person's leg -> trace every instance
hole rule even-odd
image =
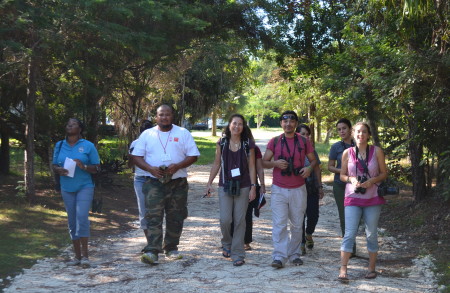
[[[81,264],[84,266],[89,266],[89,262],[88,243],[88,239],[90,235],[90,229],[89,212],[92,202],[94,194],[94,190],[93,186],[88,188],[84,188],[77,192],[76,200],[77,230],[77,234],[81,248]]]
[[[68,227],[70,236],[72,240],[73,248],[76,260],[81,260],[81,251],[80,240],[76,233],[76,192],[68,192],[61,190],[61,192],[68,219]]]
[[[163,250],[167,253],[171,251],[177,251],[178,249],[179,241],[182,233],[184,221],[188,217],[187,200],[188,192],[189,186],[188,188],[187,178],[178,178],[166,184],[166,192],[168,193],[168,197],[165,203],[166,219],[166,228],[164,240]]]
[[[146,180],[147,179],[143,176],[135,176],[134,181],[134,187],[137,200],[139,215],[139,221],[140,229],[143,229],[145,236],[147,236],[147,222],[145,218],[145,195],[142,190],[142,188]]]
[[[143,252],[150,252],[157,255],[162,251],[162,228],[164,215],[165,199],[165,193],[164,188],[162,183],[156,180],[148,179],[145,183],[143,187],[143,191],[145,195],[146,216],[148,232],[147,239],[147,245],[144,247]]]
[[[347,269],[348,264],[351,254],[351,252],[349,252],[341,251],[341,264],[338,279],[342,282],[348,282],[348,278]]]
[[[290,261],[300,258],[301,252],[301,242],[302,238],[303,222],[305,214],[307,203],[307,195],[306,186],[304,185],[298,188],[289,190],[288,192],[288,215],[290,226],[290,231],[291,237],[288,246],[288,257]]]
[[[272,185],[271,206],[272,212],[273,226],[272,231],[273,247],[274,245],[272,256],[274,260],[279,260],[284,264],[288,257],[288,246],[289,236],[287,230],[288,211],[289,207],[288,202],[287,190],[279,187],[275,185]]]
[[[366,207],[363,210],[363,215],[366,228],[367,247],[369,254],[369,264],[368,268],[369,274],[365,277],[372,278],[376,277],[375,269],[377,257],[378,247],[378,240],[377,233],[378,223],[381,211],[381,205],[374,206]]]
[[[232,232],[235,233],[234,226],[232,231],[231,225],[233,221],[233,208],[234,200],[233,196],[229,196],[224,190],[222,186],[218,189],[219,205],[219,209],[220,227],[222,235],[221,244],[222,242],[222,248],[227,251],[231,251],[232,237]],[[223,255],[229,257],[229,252]]]
[[[248,203],[248,199],[250,188],[248,187],[246,188],[241,188],[239,196],[234,196],[234,205],[232,214],[233,214],[234,231],[232,239],[231,248],[231,258],[234,262],[240,260],[244,260],[245,256],[244,243],[244,239],[246,227],[245,217],[247,210]]]
[[[344,207],[345,189],[345,185],[334,182],[333,185],[333,193],[338,210],[339,217],[342,236],[343,237],[345,233],[345,211]]]
[[[362,214],[362,208],[355,206],[345,206],[345,228],[346,228],[344,236],[341,247],[341,251],[352,253],[354,244],[356,239],[357,232],[359,224]]]
[[[306,227],[305,231],[307,235],[311,235],[314,233],[316,225],[317,225],[319,217],[319,198],[318,194],[308,195],[307,203],[306,216],[307,218]]]

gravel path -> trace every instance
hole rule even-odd
[[[402,248],[406,243],[397,243],[393,237],[380,237],[380,265],[376,268],[380,273],[377,279],[371,280],[364,279],[367,263],[364,234],[358,236],[358,255],[363,256],[351,259],[348,270],[350,281],[348,285],[340,284],[336,279],[338,274],[340,241],[337,211],[331,192],[331,188],[327,186],[325,199],[321,201],[319,224],[314,235],[315,247],[303,257],[304,265],[296,267],[288,264],[282,269],[275,269],[270,266],[272,245],[271,228],[270,195],[268,195],[268,204],[262,209],[260,218],[254,218],[254,235],[253,250],[248,252],[245,265],[241,267],[233,267],[232,262],[221,256],[220,243],[221,237],[218,220],[218,201],[217,196],[205,199],[201,197],[209,174],[210,166],[192,166],[190,170],[189,216],[186,221],[179,248],[185,256],[182,260],[170,261],[160,255],[160,264],[156,266],[149,266],[140,262],[140,252],[145,242],[142,231],[136,229],[120,237],[95,240],[91,242],[91,260],[93,264],[92,268],[67,267],[64,262],[71,254],[71,249],[67,248],[59,258],[41,260],[34,266],[15,278],[5,292],[175,292],[315,292],[320,291],[327,292],[437,292],[436,279],[430,269],[431,263],[429,257],[416,260],[414,266],[401,268],[391,265],[401,258]],[[266,170],[267,186],[270,186],[270,172]]]

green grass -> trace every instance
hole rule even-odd
[[[218,139],[217,135],[216,137],[208,136],[210,137],[194,137],[194,139],[196,143],[201,155],[200,156],[195,164],[198,165],[202,165],[209,164],[213,163],[215,156],[216,144]]]
[[[67,231],[67,224],[66,215],[64,210],[54,210],[39,206],[30,206],[26,204],[15,205],[3,202],[0,211],[0,278],[4,279],[12,273],[17,272],[24,268],[29,268],[39,259],[56,256],[60,254],[60,248],[70,244],[70,238]]]

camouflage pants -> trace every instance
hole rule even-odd
[[[178,178],[164,184],[154,179],[148,179],[143,186],[143,191],[145,195],[146,215],[148,232],[147,239],[147,245],[142,252],[151,252],[156,254],[164,251],[166,252],[178,249],[177,248],[182,231],[184,221],[187,217],[188,212],[187,207],[188,183],[186,178]],[[166,217],[166,226],[163,246],[163,224],[164,214]]]

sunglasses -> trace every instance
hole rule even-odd
[[[297,120],[297,117],[294,115],[283,115],[282,118],[282,120],[286,120],[289,119],[293,120]]]

